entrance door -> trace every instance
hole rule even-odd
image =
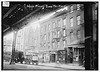
[[[55,62],[56,56],[55,54],[51,54],[50,58],[51,62]]]
[[[56,58],[55,54],[52,54],[52,62],[55,62],[55,56]]]
[[[69,57],[70,63],[73,63],[73,48],[71,46],[69,49]]]
[[[83,65],[84,53],[84,48],[80,48],[79,51],[79,65]]]

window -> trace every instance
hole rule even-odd
[[[70,18],[70,27],[73,27],[73,18]]]
[[[48,40],[50,40],[50,33],[48,33]]]
[[[50,25],[49,23],[48,28],[50,31]]]
[[[52,31],[52,38],[54,37],[53,34],[54,35]]]
[[[73,11],[73,6],[71,6],[71,14]]]
[[[46,33],[44,36],[44,37],[46,41]]]
[[[77,4],[77,10],[80,10],[80,4]]]
[[[80,16],[77,16],[77,23],[79,26],[81,22],[80,21],[81,17],[80,19]]]
[[[55,43],[53,43],[53,48],[55,48]]]
[[[42,27],[41,29],[41,34],[42,32]]]
[[[73,32],[71,32],[70,34],[71,40],[73,37]]]
[[[58,25],[56,26],[60,27],[60,19],[57,21]]]
[[[60,42],[58,42],[58,48],[60,48]]]
[[[53,23],[53,28],[55,28],[55,23]]]
[[[48,49],[50,49],[50,46],[48,46]]]
[[[45,26],[45,32],[46,30],[46,24]]]
[[[64,49],[65,47],[65,41],[63,41],[64,45]]]
[[[62,31],[64,31],[63,36],[65,36],[65,29]]]
[[[77,37],[80,38],[81,38],[81,33],[79,29],[77,32]]]
[[[58,39],[60,36],[60,31],[58,31]]]
[[[44,49],[46,47],[46,43],[44,43]]]
[[[55,35],[55,32],[52,32],[52,36],[54,39]]]
[[[64,21],[64,25],[66,25],[66,18],[62,21]]]

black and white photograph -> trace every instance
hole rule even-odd
[[[98,10],[99,2],[97,1],[86,2],[84,1],[37,1],[22,1],[18,0],[20,1],[1,1],[1,70],[4,71],[11,71],[15,70],[22,71],[69,71],[87,71],[89,70],[94,71],[98,71],[99,69],[99,62],[98,35]]]

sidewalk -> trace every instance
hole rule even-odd
[[[61,68],[73,70],[85,70],[85,67],[80,66],[77,64],[70,64],[72,63],[67,64],[63,64],[51,63],[40,63],[37,65],[42,66],[48,66],[52,67]],[[5,64],[9,65],[9,62],[4,62],[4,66]],[[18,65],[18,63],[15,64]],[[24,64],[23,63],[23,65],[24,65]]]
[[[85,67],[80,66],[77,64],[63,64],[51,63],[39,63],[39,65],[42,65],[55,67],[63,68],[70,69],[81,70],[85,70]]]

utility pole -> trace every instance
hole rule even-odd
[[[15,57],[15,51],[16,41],[17,33],[18,31],[12,28],[13,34],[13,39],[12,48],[12,52],[10,64],[15,64],[15,59],[14,61]]]

